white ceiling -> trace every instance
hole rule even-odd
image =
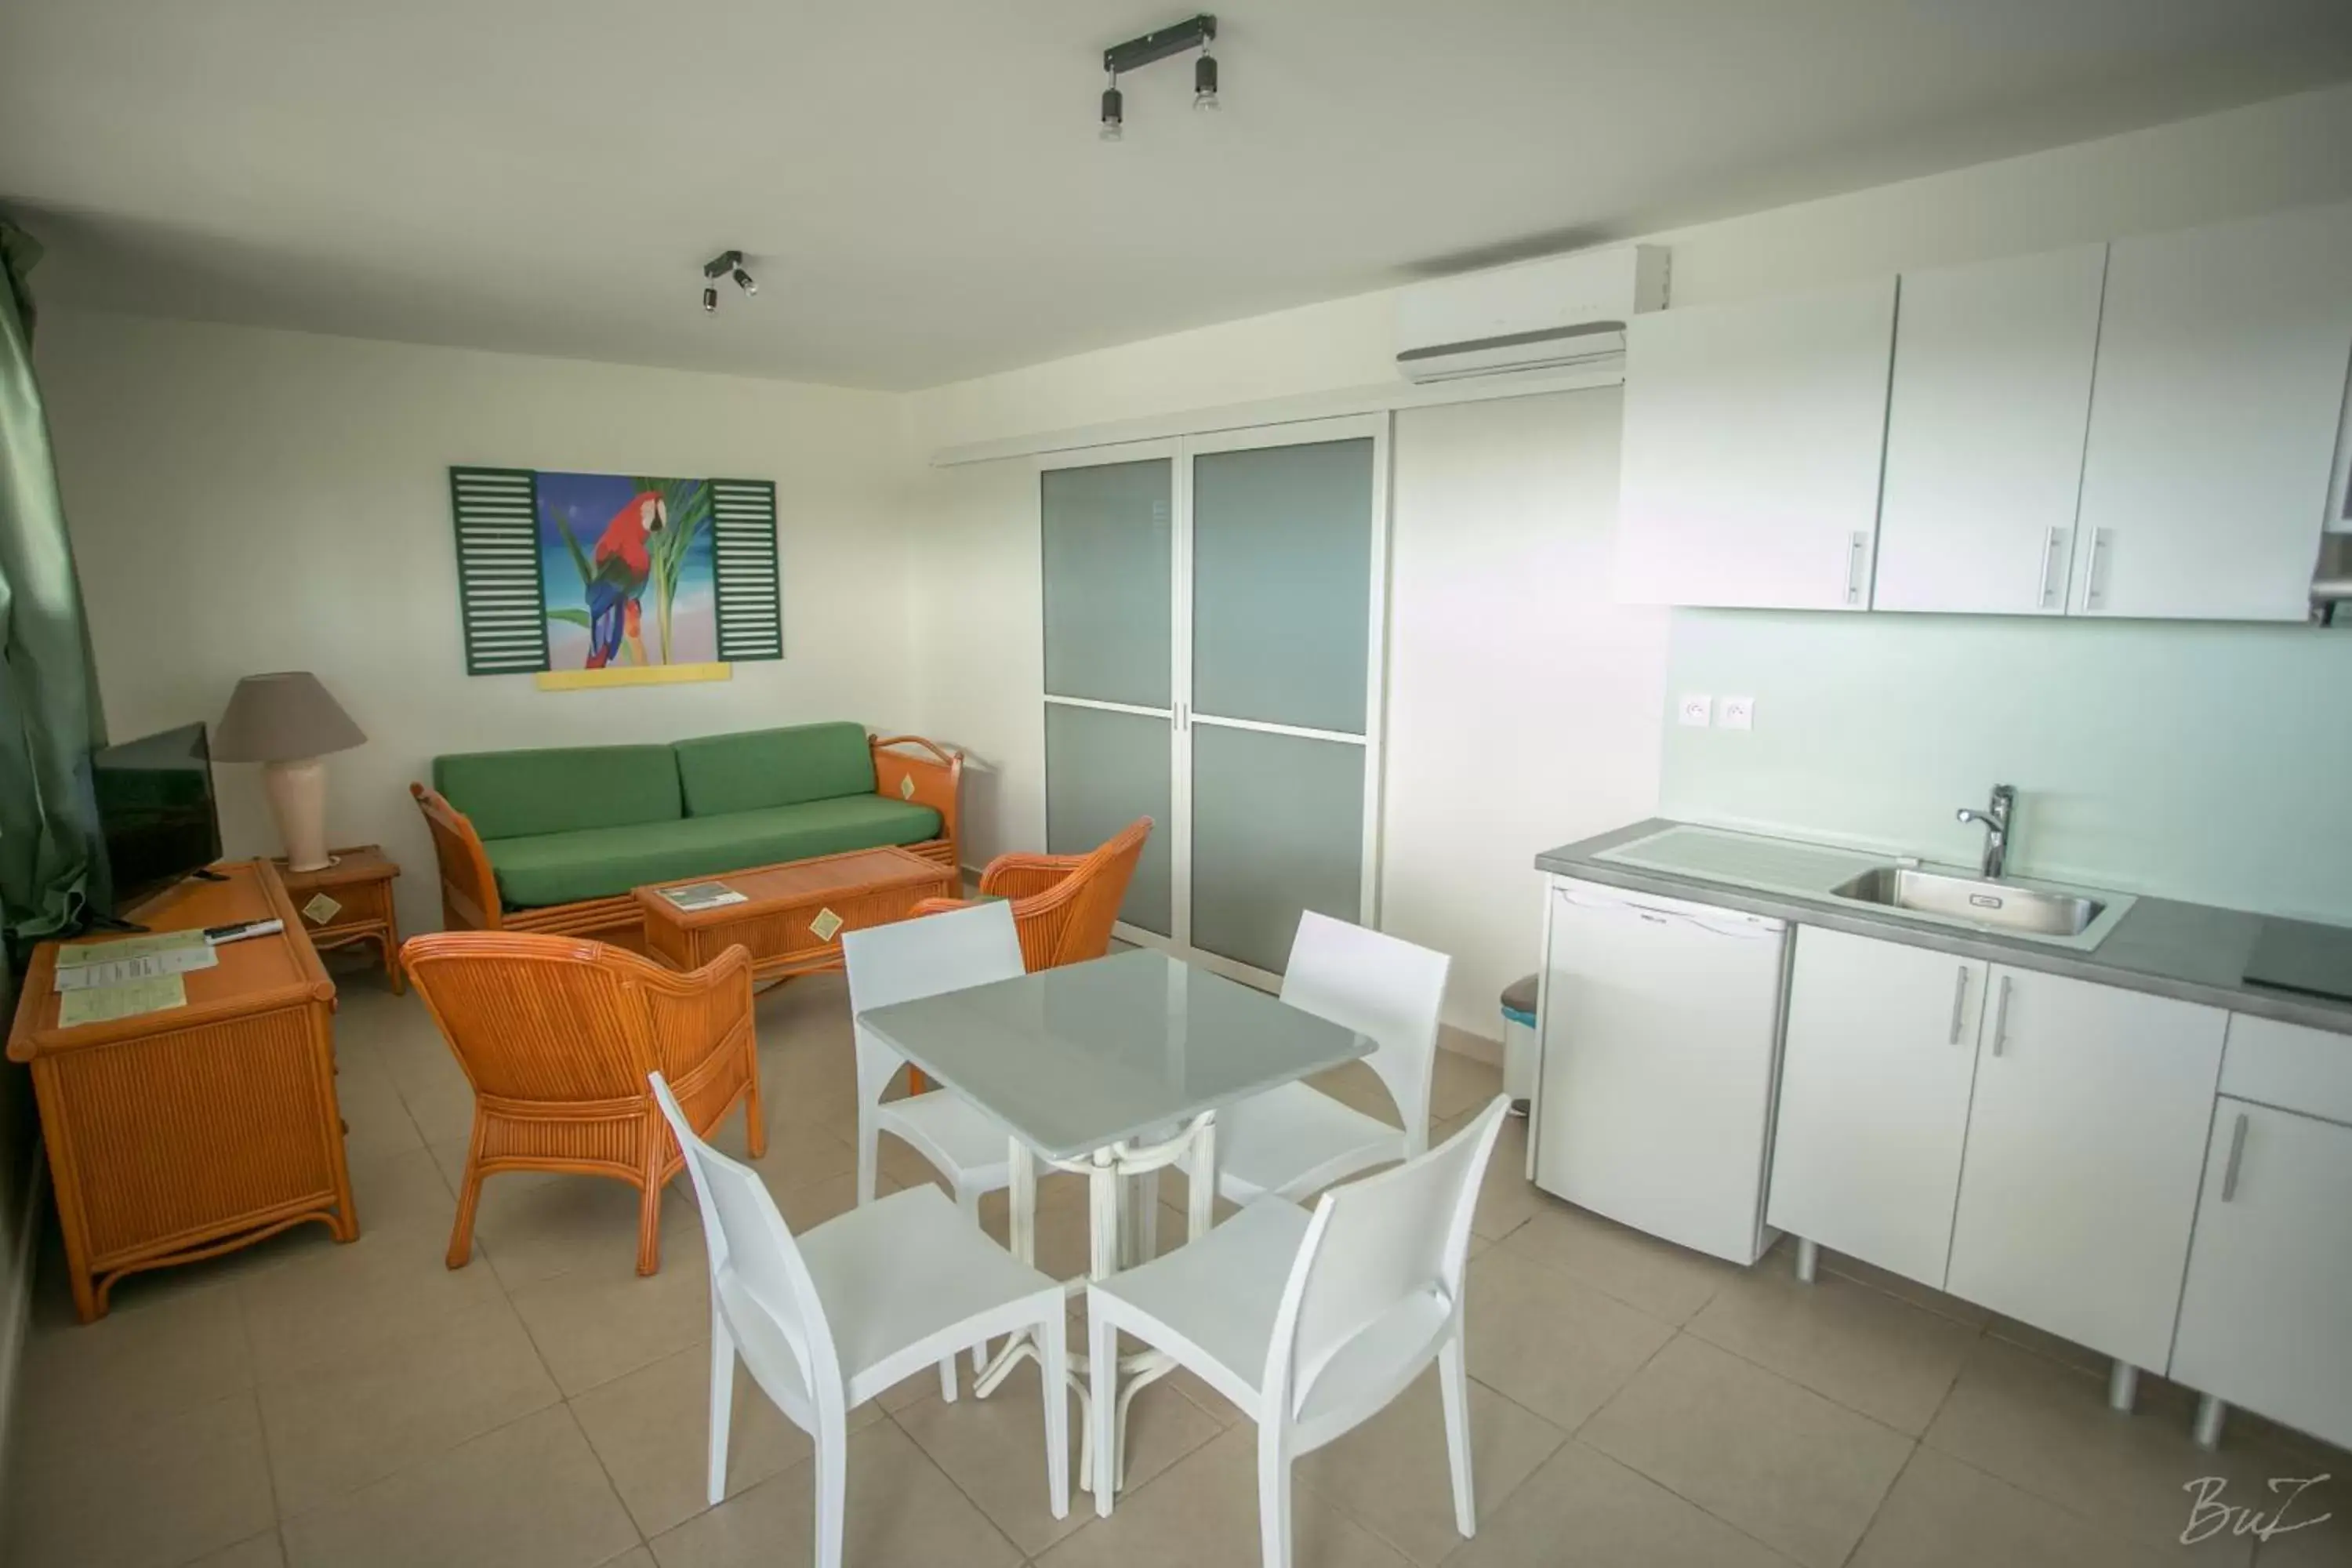
[[[1235,0],[1221,14],[1223,110],[1193,114],[1184,58],[1128,78],[1126,142],[1095,138],[1101,47],[1187,14],[1170,0],[10,0],[0,18],[0,200],[52,247],[37,285],[58,303],[885,388],[921,386],[1383,284],[1423,272],[1771,205],[2095,136],[2352,77],[2352,2],[2329,0]],[[700,313],[698,263],[730,245],[748,251],[763,292]]]

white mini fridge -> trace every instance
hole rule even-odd
[[[1762,1222],[1786,958],[1786,925],[1775,919],[1557,878],[1549,895],[1540,1026],[1542,1057],[1531,1154],[1532,1178],[1544,1190],[1640,1230],[1746,1266],[1759,1258],[1775,1237]]]

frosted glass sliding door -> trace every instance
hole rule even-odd
[[[1378,522],[1379,436],[1318,426],[1214,437],[1190,447],[1189,691],[1179,716],[1190,751],[1189,942],[1197,950],[1266,973],[1279,973],[1303,909],[1353,921],[1370,919],[1367,812]]]
[[[1048,839],[1055,853],[1087,849],[1141,814],[1159,824],[1122,911],[1123,935],[1166,945],[1247,978],[1278,975],[1302,910],[1372,921],[1386,503],[1387,418],[1370,416],[1228,433],[1046,459],[1039,479],[1044,559]]]
[[[1147,453],[1046,470],[1040,479],[1045,658],[1047,850],[1058,854],[1084,853],[1139,816],[1150,816],[1160,826],[1148,843],[1120,910],[1122,921],[1146,932],[1175,937],[1171,841],[1173,746],[1173,456],[1163,448],[1157,457]]]

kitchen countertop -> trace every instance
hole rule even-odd
[[[2249,984],[2244,971],[2264,923],[2261,914],[2140,895],[2097,948],[2086,951],[1929,921],[1900,911],[1819,900],[1596,858],[1671,827],[1701,825],[1654,817],[1541,853],[1536,868],[1559,876],[1729,909],[2135,990],[2352,1036],[2352,1003]]]

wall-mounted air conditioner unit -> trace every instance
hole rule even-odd
[[[1666,301],[1669,254],[1664,247],[1624,246],[1532,261],[1408,286],[1397,295],[1397,368],[1410,381],[1427,382],[1499,373],[1567,368],[1622,355],[1625,322],[1635,313],[1663,309]]]

